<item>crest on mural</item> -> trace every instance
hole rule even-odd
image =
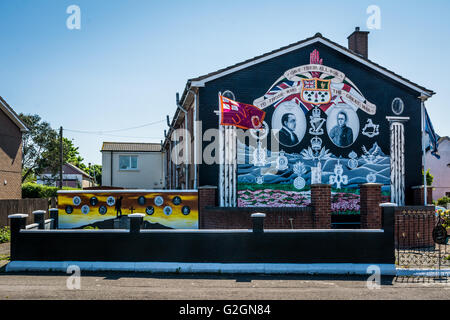
[[[276,108],[280,103],[288,101],[292,101],[296,103],[302,108],[305,113],[318,105],[325,112],[330,108],[340,103],[345,103],[355,110],[360,109],[368,114],[373,115],[376,113],[376,106],[367,100],[357,86],[340,71],[324,65],[318,51],[314,50],[310,56],[310,64],[299,66],[286,71],[270,88],[265,95],[255,100],[253,104],[262,109],[272,106]]]
[[[311,103],[309,104],[317,105],[326,104],[330,102],[331,98],[330,84],[330,80],[323,80],[315,78],[311,79],[302,79],[302,85],[301,100],[306,103]]]

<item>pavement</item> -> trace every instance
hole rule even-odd
[[[341,300],[450,300],[450,282],[446,281],[441,282],[430,279],[411,279],[405,278],[403,282],[391,277],[382,279],[379,289],[370,289],[367,285],[367,277],[359,276],[297,276],[229,275],[225,276],[209,275],[132,274],[107,272],[100,274],[81,274],[78,284],[70,275],[58,274],[20,274],[0,273],[0,300],[22,299],[59,300],[182,300]]]

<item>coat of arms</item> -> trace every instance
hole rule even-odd
[[[330,84],[331,80],[324,80],[316,78],[311,79],[302,79],[302,85],[301,100],[306,103],[309,103],[315,105],[328,104],[331,100],[331,95]]]

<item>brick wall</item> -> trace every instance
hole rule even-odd
[[[419,206],[423,206],[424,204],[424,190],[423,186],[412,187],[413,193],[413,205]],[[433,196],[433,189],[431,186],[427,186],[427,204],[432,204]]]
[[[368,183],[360,186],[360,213],[361,229],[382,229],[382,217],[380,205],[381,201],[381,184],[372,183]]]
[[[251,214],[260,212],[266,214],[264,221],[264,229],[313,229],[313,216],[311,208],[292,208],[288,207],[280,208],[275,208],[263,207],[259,208],[255,207],[249,208],[233,208],[207,207],[201,211],[199,227],[201,229],[252,229],[253,223],[252,225]]]
[[[0,111],[0,199],[21,199],[21,181],[22,159],[22,134],[20,130],[9,118],[3,111]]]
[[[434,242],[432,236],[432,232],[435,225],[435,216],[434,207],[411,207],[397,207],[395,210],[395,246],[401,249],[410,248],[430,247],[434,245]]]
[[[331,229],[331,185],[323,184],[312,184],[311,187],[311,204],[314,214],[314,229]]]
[[[312,186],[311,195],[311,207],[300,207],[296,208],[288,207],[269,207],[227,208],[217,207],[216,195],[217,187],[205,186],[199,188],[199,229],[252,229],[251,214],[260,212],[267,214],[264,223],[264,228],[269,229],[331,229],[331,185],[320,184]]]
[[[206,207],[215,207],[216,205],[217,191],[217,187],[215,186],[202,186],[198,188],[198,199],[199,221],[199,228],[202,229],[205,222],[204,223],[205,218],[208,222],[209,216],[205,210]]]
[[[357,27],[353,33],[348,37],[348,48],[353,51],[361,55],[365,58],[368,58],[368,33],[370,32],[363,31],[359,31],[361,30]]]

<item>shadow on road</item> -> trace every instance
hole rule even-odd
[[[318,281],[360,281],[364,282],[368,280],[369,275],[276,275],[254,274],[219,274],[199,273],[193,274],[185,273],[181,274],[177,273],[157,273],[135,272],[83,272],[81,269],[82,276],[102,277],[106,280],[118,280],[122,278],[138,278],[146,279],[151,278],[158,279],[185,280],[189,279],[196,280],[234,280],[239,283],[248,283],[257,280],[279,280]],[[18,275],[41,276],[56,276],[67,277],[67,274],[58,272],[23,272],[5,273],[5,266],[0,269],[0,277],[4,275]],[[393,276],[381,276],[381,285],[392,285],[395,277]]]

